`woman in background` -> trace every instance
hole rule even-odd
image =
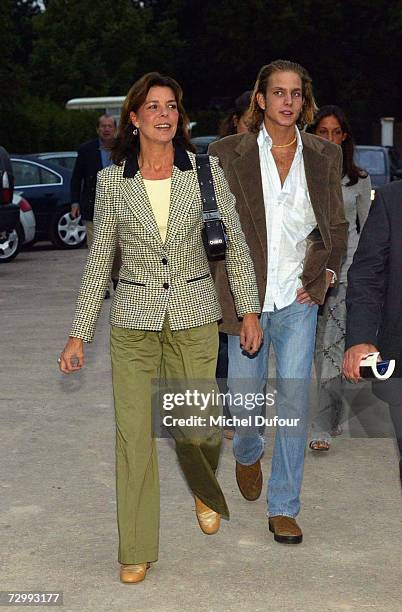
[[[222,138],[230,135],[247,132],[248,128],[246,124],[245,119],[250,103],[252,91],[246,91],[236,98],[233,110],[229,112],[229,113],[222,122],[219,131],[219,137]]]
[[[347,255],[340,272],[339,285],[329,289],[326,300],[318,318],[315,354],[315,363],[318,387],[317,411],[312,424],[312,433],[309,447],[316,451],[329,451],[331,436],[342,434],[340,422],[342,413],[341,374],[345,340],[347,272],[352,262],[359,238],[359,233],[367,218],[371,202],[371,183],[369,175],[354,163],[354,144],[350,126],[344,112],[339,106],[328,105],[321,108],[317,114],[314,122],[307,130],[342,147],[343,163],[342,189],[346,218],[349,224]]]

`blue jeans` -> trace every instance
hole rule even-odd
[[[299,425],[296,429],[291,427],[277,427],[273,452],[271,476],[268,484],[267,499],[269,516],[283,515],[294,517],[300,512],[300,493],[303,475],[305,446],[307,437],[309,405],[309,391],[315,340],[318,307],[300,304],[296,301],[286,307],[272,312],[264,312],[261,316],[261,324],[264,334],[264,342],[258,353],[252,357],[241,350],[238,336],[228,335],[229,366],[228,373],[228,384],[232,397],[240,393],[244,397],[245,393],[264,393],[268,375],[268,364],[269,350],[272,342],[276,359],[276,393],[275,411],[279,419],[299,418]],[[264,451],[264,438],[258,433],[258,428],[248,429],[246,433],[236,432],[233,442],[233,449],[236,460],[241,464],[250,465],[256,462]],[[231,405],[232,416],[243,416],[248,410],[244,407]]]

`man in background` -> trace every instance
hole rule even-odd
[[[395,181],[378,190],[362,232],[352,265],[348,273],[348,287],[346,297],[347,312],[346,335],[346,349],[343,365],[343,373],[350,381],[357,382],[361,379],[360,370],[360,361],[370,353],[381,352],[381,359],[396,359],[395,373],[389,380],[373,383],[373,393],[380,399],[388,404],[397,442],[400,458],[400,478],[402,486],[402,305],[401,297],[402,293],[402,181]]]
[[[110,157],[110,149],[114,141],[116,132],[116,122],[114,118],[105,114],[98,118],[97,127],[98,138],[82,144],[79,149],[71,180],[71,212],[74,217],[81,215],[86,225],[88,249],[92,246],[93,236],[93,222],[97,176],[98,171],[112,164]],[[121,263],[119,248],[115,255],[111,276],[114,288],[117,286],[119,270]],[[111,297],[109,290],[105,293],[105,298]]]

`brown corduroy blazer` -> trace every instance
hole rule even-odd
[[[303,147],[303,155],[306,177],[310,198],[317,222],[317,226],[308,237],[308,244],[301,279],[304,286],[312,298],[322,305],[325,298],[326,276],[326,268],[333,269],[338,276],[342,257],[346,253],[348,224],[345,218],[341,187],[342,159],[342,152],[340,147],[311,134],[301,132]],[[267,276],[267,242],[265,210],[261,177],[259,153],[256,134],[246,133],[226,137],[211,144],[208,153],[218,157],[232,192],[236,198],[236,205],[245,237],[250,250],[256,274],[260,302],[262,307],[265,296]],[[240,323],[235,311],[233,299],[228,282],[224,262],[212,263],[212,269],[223,314],[220,331],[236,335],[240,334]]]

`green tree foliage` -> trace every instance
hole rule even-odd
[[[307,67],[312,76],[318,104],[338,103],[348,111],[359,133],[369,142],[371,123],[383,115],[401,116],[402,82],[399,77],[402,51],[402,1],[336,0],[248,0],[236,3],[231,0],[96,0],[45,0],[46,10],[39,12],[35,0],[3,0],[0,4],[0,77],[1,89],[13,95],[0,97],[0,140],[14,150],[27,150],[27,146],[45,148],[76,145],[76,132],[70,125],[93,120],[62,109],[70,97],[124,94],[140,75],[150,70],[158,70],[176,77],[183,86],[186,104],[193,116],[232,99],[253,85],[258,69],[265,63],[278,58],[293,59]]]
[[[161,70],[167,69],[175,54],[178,43],[172,19],[161,23],[157,29],[152,27],[152,9],[142,8],[127,0],[96,0],[51,0],[46,3],[47,10],[34,19],[35,40],[31,63],[31,70],[38,95],[44,81],[48,84],[46,91],[47,96],[54,101],[64,103],[68,98],[80,96],[105,95],[122,95],[143,72],[154,68],[156,63]]]
[[[206,106],[215,97],[228,96],[232,99],[253,85],[257,72],[262,65],[279,58],[297,61],[306,67],[312,76],[318,104],[337,103],[348,111],[361,137],[370,138],[371,122],[384,115],[401,116],[402,81],[399,77],[402,55],[402,0],[371,2],[367,0],[333,0],[329,2],[322,0],[251,0],[235,3],[230,0],[200,2],[196,0],[176,0],[172,2],[162,0],[157,3],[163,14],[174,10],[178,23],[177,27],[187,53],[176,60],[180,66],[180,75],[192,107]]]
[[[15,46],[14,57],[14,61],[19,64],[26,65],[32,52],[33,40],[33,18],[40,14],[40,9],[36,0],[16,0],[13,4],[11,13],[11,17],[14,25],[15,40],[14,41]]]
[[[6,5],[2,4],[3,15],[9,19],[8,34],[0,43],[0,49],[6,49],[3,81],[11,80],[15,86],[15,74],[19,74],[18,83],[25,82],[13,107],[7,114],[7,127],[0,127],[0,140],[13,151],[20,152],[49,149],[74,148],[94,132],[94,117],[98,114],[66,111],[64,107],[67,100],[76,97],[124,94],[135,80],[146,71],[157,69],[168,73],[181,45],[175,30],[175,20],[169,17],[155,25],[151,8],[129,0],[96,0],[46,0],[46,11],[31,10],[35,2],[29,1],[22,12],[23,0],[4,0]],[[23,19],[13,20],[11,15],[18,10]],[[77,138],[76,125],[80,125],[82,136]]]
[[[13,145],[9,150],[15,153],[22,153],[64,150],[74,150],[82,143],[95,137],[95,127],[99,112],[93,111],[68,111],[59,105],[47,100],[43,100],[37,97],[30,97],[29,106],[22,115],[21,129],[13,135]]]
[[[24,103],[30,83],[29,75],[26,69],[26,49],[23,35],[27,24],[25,16],[29,10],[29,3],[24,7],[20,1],[10,0],[1,0],[0,5],[0,114],[1,119],[0,126],[0,143],[11,149],[16,131],[23,131],[24,117]],[[31,17],[27,17],[28,25]],[[28,34],[28,40],[32,35]]]
[[[393,97],[392,111],[398,112],[401,89],[401,82],[396,76],[402,53],[402,1],[372,3],[367,0],[333,1],[315,0],[282,0],[278,2],[271,0],[251,0],[235,3],[230,0],[201,3],[195,0],[183,1],[175,3],[179,32],[186,42],[189,55],[182,67],[193,100],[201,100],[205,104],[211,96],[224,95],[234,96],[253,84],[259,67],[277,58],[292,59],[305,65],[313,76],[317,96],[322,104],[335,99],[344,104],[360,98],[375,100],[377,113],[388,104],[379,93],[379,85],[387,83],[386,91]],[[172,3],[161,2],[162,6]]]

